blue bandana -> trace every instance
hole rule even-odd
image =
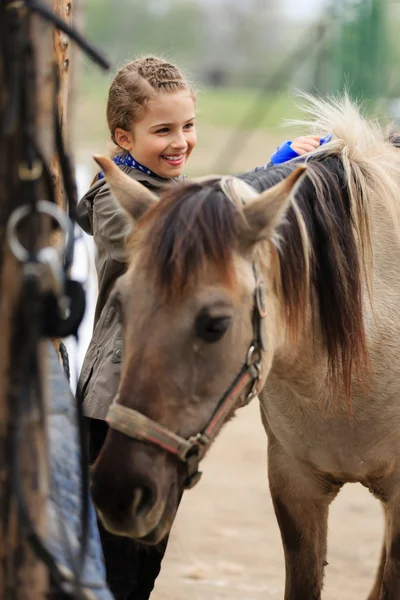
[[[122,153],[115,156],[113,160],[115,164],[119,166],[121,165],[129,167],[134,168],[150,176],[155,177],[159,179],[163,179],[152,171],[146,167],[141,164],[128,153]],[[98,175],[99,180],[105,177],[101,171]]]

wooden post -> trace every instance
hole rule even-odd
[[[63,134],[66,135],[66,127],[68,112],[69,82],[70,60],[70,44],[68,36],[59,30],[56,30],[54,34],[54,42],[55,58],[59,75],[60,87],[58,97],[58,105]],[[71,26],[72,20],[73,4],[72,0],[53,0],[53,11]],[[59,164],[55,157],[52,162],[52,172],[54,183],[56,200],[59,205],[65,208],[65,202]]]
[[[13,469],[12,458],[15,454],[13,443],[17,422],[21,423],[15,413],[15,407],[23,392],[21,388],[21,357],[26,350],[21,309],[22,266],[11,253],[6,234],[6,226],[13,211],[25,202],[19,180],[19,175],[23,166],[21,143],[22,133],[20,116],[17,112],[15,120],[5,118],[5,110],[9,89],[5,71],[4,55],[0,55],[0,116],[0,181],[0,390],[0,543],[1,547],[0,574],[0,599],[5,600],[16,598],[23,600],[33,600],[44,597],[49,588],[47,569],[32,550],[22,526],[15,491],[15,471],[24,494],[26,508],[37,533],[43,538],[46,530],[46,501],[48,493],[48,485],[45,430],[32,412],[27,409],[18,444],[19,458],[17,469]],[[50,81],[48,64],[52,42],[48,27],[38,18],[28,20],[22,4],[15,3],[6,10],[3,3],[0,19],[3,23],[7,22],[7,34],[14,28],[22,29],[24,37],[29,35],[38,51],[35,65],[38,76],[37,88],[31,91],[40,109],[34,119],[34,129],[41,132],[37,140],[41,148],[48,149],[51,142],[51,103],[48,99]],[[13,99],[18,110],[17,99]],[[4,126],[5,122],[9,127],[9,131]]]
[[[51,598],[48,569],[33,551],[22,526],[16,500],[11,460],[13,452],[13,434],[17,422],[15,411],[17,400],[22,393],[21,358],[26,350],[26,328],[24,331],[21,304],[22,266],[10,252],[6,232],[6,226],[13,211],[27,201],[19,183],[22,155],[21,140],[23,139],[19,114],[14,126],[8,131],[3,127],[9,91],[9,76],[4,65],[4,56],[0,54],[0,586],[0,600],[38,600],[42,598]],[[28,34],[32,42],[35,59],[36,85],[30,92],[35,100],[34,130],[37,144],[48,165],[52,162],[54,142],[52,107],[53,99],[53,76],[54,56],[58,61],[61,83],[59,100],[64,128],[66,119],[67,82],[69,69],[69,44],[64,35],[58,32],[53,37],[52,28],[39,17],[29,18],[29,25],[24,33],[25,40]],[[41,422],[36,412],[24,406],[26,413],[19,444],[20,449],[19,476],[31,521],[40,537],[45,539],[46,529],[48,486],[47,436],[45,423]],[[0,28],[6,22],[11,23],[7,33],[11,31],[13,24],[9,19],[14,18],[14,24],[27,19],[27,9],[24,2],[13,2],[5,8],[4,3],[0,3]],[[72,3],[64,0],[41,0],[47,7],[55,9],[62,18],[71,18]],[[57,193],[57,202],[63,206],[62,189],[58,167],[54,166],[54,176]],[[39,364],[44,375],[44,360]]]
[[[67,131],[67,121],[68,115],[70,56],[70,44],[68,36],[58,29],[54,31],[54,56],[57,67],[59,78],[58,108],[62,131],[65,138]],[[51,169],[55,193],[55,198],[58,205],[65,209],[66,207],[66,200],[64,196],[64,191],[59,162],[56,156],[53,156],[51,163]],[[72,24],[72,0],[53,0],[53,10],[56,14],[70,25]],[[55,233],[52,237],[51,242],[54,247],[58,245],[60,236]],[[59,352],[60,346],[60,339],[53,339],[53,344],[57,352]]]

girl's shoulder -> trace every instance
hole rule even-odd
[[[160,189],[165,186],[166,180],[156,176],[142,172],[133,167],[120,164],[117,166],[123,173],[127,174],[130,178],[134,179],[149,188]],[[107,181],[104,177],[102,173],[98,173],[90,188],[83,197],[93,202],[97,194],[101,192],[105,192],[109,190],[109,186]]]
[[[77,207],[77,220],[79,224],[88,234],[92,234],[92,216],[96,201],[96,197],[102,204],[107,203],[107,198],[111,204],[115,203],[106,179],[103,177],[95,180],[89,189],[80,200]],[[137,169],[123,165],[117,165],[121,170],[130,177],[141,183],[146,187],[159,194],[166,181],[139,171]]]

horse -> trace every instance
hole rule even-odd
[[[174,519],[182,489],[193,486],[199,478],[198,464],[225,423],[239,407],[257,396],[268,441],[268,471],[269,485],[284,548],[286,575],[285,600],[320,600],[327,561],[328,507],[346,482],[361,482],[382,502],[385,515],[384,543],[377,575],[368,600],[398,600],[400,596],[400,231],[400,155],[378,123],[363,116],[361,109],[345,96],[337,99],[308,98],[305,121],[314,132],[333,132],[332,141],[311,154],[283,165],[233,177],[218,177],[175,184],[165,189],[160,200],[121,172],[107,157],[97,157],[113,192],[132,222],[131,253],[128,270],[117,282],[112,298],[124,327],[124,362],[119,393],[109,413],[110,432],[92,472],[92,495],[102,522],[110,531],[154,545],[167,534]]]

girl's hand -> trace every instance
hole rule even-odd
[[[302,155],[317,149],[320,145],[321,136],[315,136],[309,135],[311,136],[302,136],[294,139],[291,145],[292,150],[298,153],[298,155]]]

